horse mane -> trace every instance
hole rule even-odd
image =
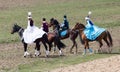
[[[78,24],[82,26],[81,27],[85,28],[85,25],[81,23]]]
[[[76,24],[79,28],[80,30],[84,30],[85,29],[85,25],[81,23],[76,23]],[[78,36],[79,34],[79,39],[82,45],[83,44],[85,43],[82,38],[79,32]]]
[[[54,18],[54,23],[55,25],[59,25],[59,22],[55,19]]]

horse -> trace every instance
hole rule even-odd
[[[66,35],[62,36],[58,35],[57,31],[57,28],[60,28],[59,23],[56,19],[52,18],[50,20],[49,27],[53,27],[53,32],[55,32],[55,34],[59,36],[60,39],[63,40],[69,38],[70,38],[70,39],[72,42],[73,43],[70,49],[70,53],[72,53],[72,50],[75,46],[76,48],[76,54],[77,52],[77,44],[76,39],[78,35],[78,30],[67,29],[66,31]],[[57,25],[59,26],[56,26]],[[62,32],[62,31],[61,30],[61,32]]]
[[[35,56],[39,56],[40,55],[40,42],[42,42],[46,50],[46,57],[48,57],[49,51],[51,51],[52,43],[54,41],[55,43],[58,46],[59,50],[61,50],[61,47],[65,47],[65,45],[59,39],[57,39],[57,37],[54,37],[54,40],[53,41],[50,41],[50,39],[51,37],[48,37],[48,35],[46,34],[43,35],[42,37],[35,40],[34,43],[36,43],[36,46],[35,46]],[[24,42],[23,33],[24,32],[24,28],[21,27],[16,24],[14,24],[14,26],[12,28],[11,34],[18,33],[24,46],[24,57],[26,57],[27,55],[31,55],[27,52],[27,46],[28,44]],[[48,50],[46,43],[49,45],[49,50]],[[53,38],[53,37],[52,37]],[[48,39],[49,39],[49,40]]]
[[[54,47],[56,47],[56,45],[59,50],[59,55],[62,56],[63,54],[61,48],[65,48],[67,46],[63,43],[62,43],[58,36],[53,32],[48,32],[47,34],[48,40],[50,43],[54,43]],[[54,48],[54,52],[56,49],[57,48]],[[51,51],[51,48],[50,49]]]
[[[90,52],[93,52],[91,48],[89,48],[89,42],[95,41],[99,42],[99,47],[98,52],[99,52],[103,49],[101,48],[103,45],[102,41],[103,39],[109,48],[109,53],[111,53],[112,49],[111,51],[110,47],[114,46],[113,45],[113,43],[111,35],[108,30],[103,31],[95,40],[91,40],[87,38],[83,31],[84,31],[86,27],[85,28],[84,24],[80,23],[76,23],[76,24],[73,29],[75,30],[79,30],[79,35],[81,39],[80,40],[83,45],[84,43],[84,50],[85,50],[83,54],[86,54],[86,49],[89,49]]]

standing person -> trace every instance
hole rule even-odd
[[[67,19],[67,16],[66,15],[62,16],[64,17],[64,20],[62,24],[61,25],[62,31],[65,30],[69,29],[69,23]]]
[[[41,29],[40,29],[34,25],[34,22],[32,18],[32,13],[30,12],[28,12],[28,23],[27,27],[23,33],[24,42],[29,44],[34,43],[34,42],[37,38],[41,38],[43,35],[43,34],[47,33],[45,32]]]
[[[46,22],[46,18],[44,18],[43,17],[42,22],[43,32],[44,30],[47,34],[49,32],[48,23]]]

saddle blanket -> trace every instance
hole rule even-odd
[[[65,36],[67,34],[67,30],[62,31],[60,32],[60,36]]]
[[[104,31],[106,30],[104,28],[100,28],[94,25],[90,26],[92,27],[86,27],[86,30],[85,28],[84,33],[89,40],[94,40]]]

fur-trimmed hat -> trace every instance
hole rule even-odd
[[[32,13],[30,12],[28,12],[28,19],[31,18],[32,18]]]

